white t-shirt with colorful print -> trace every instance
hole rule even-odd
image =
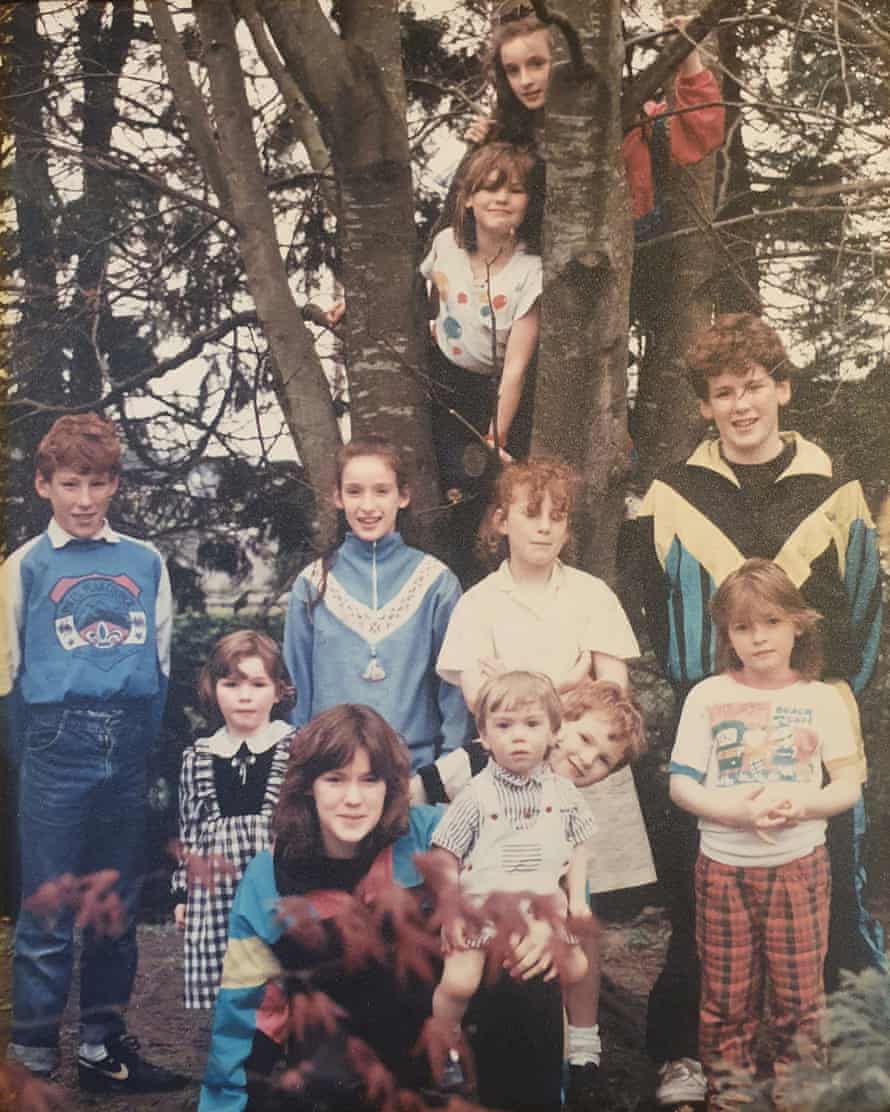
[[[740,789],[750,785],[821,784],[823,764],[830,770],[858,762],[850,717],[839,693],[826,683],[800,681],[775,690],[748,687],[727,673],[703,680],[689,693],[683,708],[669,767],[671,775],[688,775],[709,789]],[[699,819],[702,854],[729,866],[775,866],[800,858],[825,841],[825,820],[808,819],[788,828],[770,829],[771,844],[749,830],[736,829],[711,820]]]
[[[524,243],[517,242],[512,256],[504,267],[491,276],[490,304],[485,282],[474,278],[468,253],[456,245],[452,228],[446,228],[436,235],[431,250],[420,266],[421,274],[433,283],[439,293],[439,310],[435,325],[436,341],[443,354],[454,364],[466,370],[488,375],[493,373],[491,346],[491,316],[494,309],[498,361],[503,361],[507,340],[513,323],[528,313],[542,293],[542,261],[540,255],[528,253]]]

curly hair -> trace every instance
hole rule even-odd
[[[452,220],[452,228],[457,246],[469,251],[475,250],[477,246],[475,218],[467,206],[472,196],[482,188],[499,188],[506,182],[518,179],[528,194],[528,205],[522,222],[516,230],[516,238],[524,242],[529,251],[539,254],[543,213],[543,165],[531,148],[506,142],[490,142],[481,146],[467,157],[461,165],[456,187]]]
[[[481,559],[490,566],[495,567],[508,555],[507,541],[501,532],[500,527],[511,505],[523,493],[527,498],[527,507],[531,513],[537,513],[545,494],[549,494],[555,510],[568,518],[570,525],[579,481],[577,474],[567,465],[554,457],[537,456],[509,464],[498,475],[492,496],[479,528],[476,549]],[[573,552],[573,543],[570,534],[562,554],[571,559]]]
[[[762,366],[775,381],[786,381],[790,376],[791,368],[786,350],[776,331],[762,318],[747,312],[720,314],[710,326],[696,335],[686,353],[685,361],[692,388],[701,400],[708,401],[708,380],[724,373],[743,375],[749,373],[754,365]]]
[[[621,744],[623,752],[622,760],[615,766],[614,771],[637,759],[646,751],[647,745],[643,717],[641,711],[618,684],[604,680],[594,680],[588,677],[562,696],[563,722],[579,721],[586,713],[599,714],[609,718],[609,740]]]
[[[67,468],[82,474],[90,472],[105,473],[113,477],[120,473],[121,446],[114,424],[93,412],[60,416],[38,444],[35,457],[35,469],[43,479],[50,480],[58,469]]]
[[[406,745],[382,717],[370,707],[356,704],[340,704],[319,713],[296,734],[291,746],[291,754],[272,824],[276,842],[276,855],[297,866],[301,859],[324,856],[322,837],[312,791],[313,784],[323,774],[349,765],[361,748],[367,752],[372,773],[386,782],[386,791],[382,819],[363,841],[358,851],[363,855],[374,856],[404,833],[408,826],[410,763]]]
[[[215,643],[207,660],[199,672],[197,687],[199,699],[209,718],[221,718],[216,695],[216,686],[219,680],[238,674],[240,662],[249,657],[258,657],[262,662],[268,676],[276,685],[279,695],[275,708],[286,711],[296,702],[296,695],[284,663],[280,647],[272,638],[258,631],[243,629],[226,634]]]
[[[822,616],[810,607],[784,570],[770,560],[755,558],[746,561],[726,578],[710,600],[710,612],[716,628],[716,668],[718,672],[737,671],[742,668],[742,663],[732,646],[729,634],[730,625],[734,622],[777,612],[795,622],[799,628],[791,655],[790,665],[806,680],[818,679],[822,669],[822,640],[818,625]]]

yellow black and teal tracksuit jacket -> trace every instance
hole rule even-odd
[[[878,539],[859,481],[839,478],[825,452],[796,433],[783,434],[787,464],[765,491],[745,490],[720,452],[719,440],[704,441],[685,462],[671,467],[653,481],[628,532],[651,641],[666,676],[680,695],[714,671],[715,635],[707,604],[724,578],[749,557],[768,558],[781,565],[812,607],[822,613],[826,676],[846,680],[857,694],[868,680],[876,663],[881,620]]]

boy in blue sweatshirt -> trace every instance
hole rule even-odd
[[[167,1091],[181,1087],[187,1079],[144,1061],[122,1015],[131,993],[137,964],[136,913],[143,869],[147,758],[159,728],[166,693],[172,612],[169,580],[161,556],[152,545],[115,533],[105,516],[119,483],[120,445],[113,425],[92,413],[60,417],[37,447],[35,487],[50,504],[53,516],[46,531],[16,550],[3,567],[4,681],[14,734],[13,748],[19,755],[19,838],[23,905],[16,926],[13,965],[13,1012],[9,1056],[38,1075],[49,1076],[59,1065],[59,1029],[71,982],[73,962],[73,910],[47,916],[28,910],[28,901],[43,884],[65,874],[79,876],[110,868],[119,874],[115,887],[126,916],[123,932],[116,937],[85,927],[81,954],[79,1087],[94,1092]]]

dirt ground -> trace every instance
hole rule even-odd
[[[192,1085],[178,1094],[133,1096],[117,1099],[82,1095],[78,1092],[74,1062],[76,1047],[76,1009],[69,1005],[63,1035],[63,1067],[61,1081],[71,1096],[67,1107],[73,1110],[101,1108],[106,1112],[135,1112],[150,1108],[165,1112],[191,1112],[196,1108],[209,1024],[202,1014],[186,1011],[182,1005],[182,940],[171,924],[145,925],[140,928],[140,972],[128,1015],[129,1029],[138,1036],[151,1061],[184,1072],[194,1078]],[[601,1009],[606,1084],[602,1112],[642,1112],[649,1109],[655,1080],[653,1071],[642,1050],[646,996],[659,969],[667,938],[667,924],[660,909],[647,907],[621,922],[603,923],[603,968],[607,976]],[[0,950],[4,955],[0,972],[0,1032],[5,1047],[8,1020],[9,922],[0,922]],[[880,908],[882,921],[890,928],[890,906]],[[70,998],[77,999],[76,985]]]

